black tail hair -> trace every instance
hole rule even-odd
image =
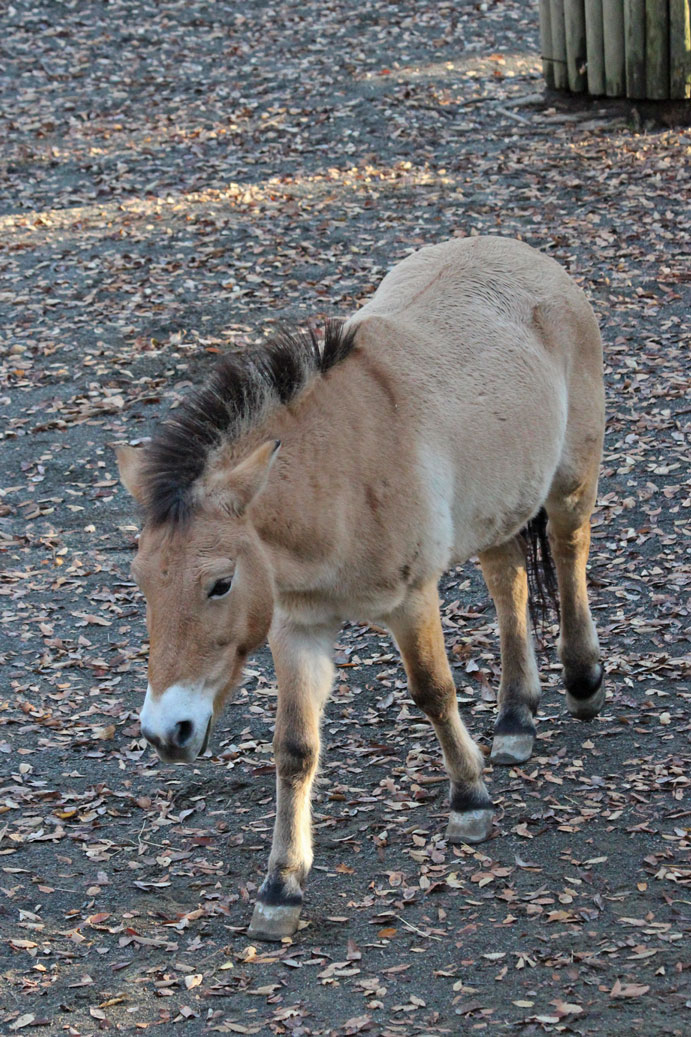
[[[529,593],[529,610],[534,632],[538,634],[538,618],[543,628],[551,607],[559,620],[560,612],[556,574],[547,534],[547,513],[543,507],[531,520],[518,535],[525,554]]]

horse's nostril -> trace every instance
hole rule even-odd
[[[173,733],[173,743],[180,748],[184,747],[191,739],[194,731],[194,726],[192,722],[187,720],[176,723]]]

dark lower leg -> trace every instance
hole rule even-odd
[[[444,646],[436,584],[413,594],[401,609],[389,619],[389,624],[401,651],[413,700],[429,717],[441,746],[446,770],[450,779],[451,816],[448,833],[451,842],[480,842],[490,834],[493,813],[491,801],[482,778],[483,761],[481,753],[465,727],[458,711],[457,696]]]
[[[561,625],[558,652],[563,666],[568,708],[576,716],[586,719],[596,715],[604,704],[603,672],[597,635],[588,604],[586,576],[586,566],[590,543],[590,518],[576,528],[551,514],[548,529],[558,579],[561,609]]]
[[[480,558],[483,574],[497,611],[501,653],[501,677],[498,698],[498,715],[495,723],[492,762],[508,764],[523,761],[531,755],[536,732],[534,721],[540,698],[540,685],[528,617],[528,586],[524,554],[517,541],[513,540],[506,544],[482,553]]]
[[[261,939],[279,940],[296,932],[302,905],[304,884],[312,863],[310,794],[318,757],[318,745],[297,749],[278,743],[276,747],[277,777],[277,809],[272,846],[267,875],[259,891],[249,934]]]
[[[294,933],[298,925],[305,881],[312,864],[311,791],[318,764],[320,745],[319,729],[322,710],[330,690],[333,674],[329,640],[322,642],[313,633],[283,632],[276,633],[271,643],[279,686],[276,728],[274,743],[277,778],[276,818],[267,875],[260,889],[249,933],[258,939],[279,940]]]

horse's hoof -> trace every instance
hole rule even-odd
[[[525,762],[532,755],[535,739],[535,734],[528,732],[515,734],[499,734],[494,736],[490,758],[492,764],[507,765]]]
[[[293,936],[297,930],[301,911],[301,904],[269,905],[256,901],[251,922],[248,931],[248,936],[258,940],[272,942],[279,942],[284,938]]]
[[[599,663],[594,677],[576,682],[566,680],[566,703],[568,711],[575,717],[582,720],[592,720],[601,711],[606,699],[606,692],[603,680],[604,670]]]
[[[599,714],[606,700],[606,691],[604,685],[602,685],[590,698],[584,699],[576,698],[566,691],[566,704],[569,711],[574,717],[583,720],[590,720]]]
[[[492,829],[494,810],[487,808],[482,808],[460,812],[451,810],[446,835],[448,841],[453,844],[469,843],[471,844],[483,842],[489,837]]]

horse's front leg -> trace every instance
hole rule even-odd
[[[253,938],[279,941],[297,930],[302,904],[305,880],[312,864],[311,791],[319,760],[321,715],[332,686],[334,671],[332,659],[333,630],[298,627],[286,621],[275,625],[270,640],[278,684],[278,699],[274,746],[277,777],[277,804],[272,846],[267,875],[259,891],[249,932]]]

